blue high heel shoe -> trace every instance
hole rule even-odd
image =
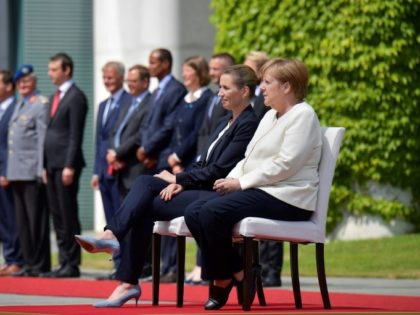
[[[78,244],[87,251],[91,253],[104,252],[111,254],[114,256],[119,254],[120,248],[119,242],[116,240],[99,240],[89,236],[75,235],[75,238]]]
[[[113,307],[117,308],[122,306],[128,301],[131,299],[135,299],[136,303],[136,307],[137,307],[139,298],[140,298],[141,294],[141,290],[140,286],[137,285],[129,290],[126,294],[117,299],[110,301],[106,300],[100,301],[92,305],[97,308],[99,308]]]

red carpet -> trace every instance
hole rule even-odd
[[[375,295],[338,293],[329,293],[333,309],[328,311],[324,310],[319,292],[302,292],[303,310],[295,310],[292,291],[275,289],[264,289],[268,306],[261,308],[256,300],[251,312],[245,314],[294,314],[301,313],[322,314],[377,313],[375,314],[402,312],[420,312],[420,297],[410,297]],[[89,305],[65,305],[65,299],[62,305],[28,306],[0,306],[0,314],[76,314],[80,315],[95,314],[195,314],[218,314],[222,313],[233,314],[243,313],[240,307],[236,303],[236,294],[232,293],[228,305],[220,311],[210,312],[203,310],[202,304],[207,298],[208,290],[207,286],[185,286],[185,305],[182,309],[175,307],[175,284],[161,285],[160,298],[161,302],[171,302],[170,304],[154,307],[146,301],[151,301],[151,283],[143,283],[141,300],[147,302],[137,308],[132,304],[127,305],[120,309],[97,309]],[[106,298],[114,288],[117,282],[111,281],[46,279],[30,278],[0,278],[0,293],[54,296],[77,297]]]

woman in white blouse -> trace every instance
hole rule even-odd
[[[320,126],[318,118],[312,107],[304,101],[307,92],[308,80],[308,71],[305,65],[299,61],[276,58],[267,62],[260,71],[263,77],[261,85],[265,105],[271,107],[260,123],[257,130],[248,146],[244,157],[226,177],[215,182],[214,188],[220,195],[196,201],[187,208],[184,215],[187,224],[202,252],[202,279],[215,281],[211,288],[209,300],[205,303],[205,309],[210,310],[219,309],[225,305],[234,282],[242,283],[243,275],[242,261],[232,246],[231,228],[243,218],[250,216],[293,221],[309,220],[315,208],[318,188],[318,165],[320,160],[322,143]]]

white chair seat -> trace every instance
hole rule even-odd
[[[156,233],[162,235],[175,237],[179,236],[192,237],[192,236],[185,222],[184,217],[178,217],[169,221],[159,221],[155,222],[154,227],[153,233]]]
[[[300,243],[311,242],[316,243],[325,241],[323,233],[320,233],[319,229],[315,223],[311,221],[298,221],[294,222],[273,220],[255,217],[247,217],[234,226],[233,233],[233,238],[248,237],[259,239],[260,238],[266,240],[274,240],[296,242]]]

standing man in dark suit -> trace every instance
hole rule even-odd
[[[110,61],[103,66],[102,71],[103,82],[105,87],[110,94],[108,98],[100,103],[97,115],[96,130],[96,135],[94,173],[91,180],[91,185],[93,189],[99,189],[101,194],[106,220],[109,221],[120,205],[120,197],[112,168],[108,163],[106,158],[108,149],[111,147],[111,133],[117,121],[120,111],[124,113],[131,104],[132,97],[123,88],[125,69],[122,63],[114,61]]]
[[[159,81],[159,85],[153,93],[150,108],[150,113],[146,130],[142,133],[141,146],[137,151],[137,158],[149,169],[155,168],[160,155],[164,149],[168,146],[172,135],[172,131],[175,117],[176,108],[182,102],[183,98],[187,92],[185,87],[171,75],[172,67],[172,55],[168,49],[159,48],[152,51],[149,57],[149,67],[150,75],[156,77]],[[176,278],[176,239],[171,237],[164,237],[162,240],[162,282],[175,282]]]
[[[24,268],[19,272],[12,275],[19,276],[37,276],[41,273],[49,272],[51,267],[49,224],[48,210],[46,204],[45,187],[42,181],[43,170],[44,144],[48,111],[48,99],[40,94],[36,89],[37,79],[33,72],[33,65],[24,65],[14,74],[14,79],[20,98],[9,122],[8,143],[7,176],[13,192],[19,240],[24,260]]]
[[[10,187],[9,182],[6,176],[8,149],[8,125],[16,105],[16,101],[13,95],[15,88],[12,73],[7,70],[0,70],[0,241],[3,245],[3,253],[5,264],[0,267],[0,276],[8,276],[14,273],[20,272],[23,264],[23,260],[18,239],[16,228],[16,218],[12,191]]]
[[[139,134],[142,134],[146,127],[149,110],[149,103],[151,96],[149,89],[150,74],[147,68],[141,65],[134,65],[129,69],[126,82],[132,98],[132,102],[130,106],[121,111],[117,121],[112,132],[112,137],[110,142],[111,146],[107,154],[107,161],[113,167],[120,195],[122,201],[127,194],[137,176],[142,174],[151,173],[149,169],[145,169],[144,165],[137,160],[136,153],[141,144],[139,141]]]
[[[217,86],[217,90],[212,98],[210,98],[208,103],[206,107],[206,112],[199,132],[197,146],[197,153],[200,154],[204,150],[210,135],[217,125],[221,117],[225,116],[227,112],[223,107],[218,93],[220,78],[224,70],[228,67],[235,64],[234,58],[228,53],[219,53],[212,56],[209,63],[209,72],[212,83]]]
[[[269,60],[268,56],[265,52],[257,51],[253,51],[246,55],[245,59],[244,64],[252,68],[261,81],[260,71],[261,67]],[[260,85],[258,85],[256,89],[255,94],[251,101],[254,111],[257,117],[260,121],[265,114],[270,108],[264,105],[264,98],[261,92]]]
[[[78,233],[81,229],[78,214],[78,206],[77,197],[81,172],[85,164],[82,148],[83,135],[88,107],[87,99],[84,93],[77,87],[72,79],[74,68],[73,61],[70,56],[65,53],[58,53],[50,58],[48,66],[48,74],[52,82],[57,88],[56,92],[51,97],[45,145],[44,164],[44,174],[47,185],[47,191],[48,203],[56,235],[58,250],[58,259],[59,267],[51,272],[43,275],[49,277],[80,277],[80,250],[74,240],[73,235]]]

